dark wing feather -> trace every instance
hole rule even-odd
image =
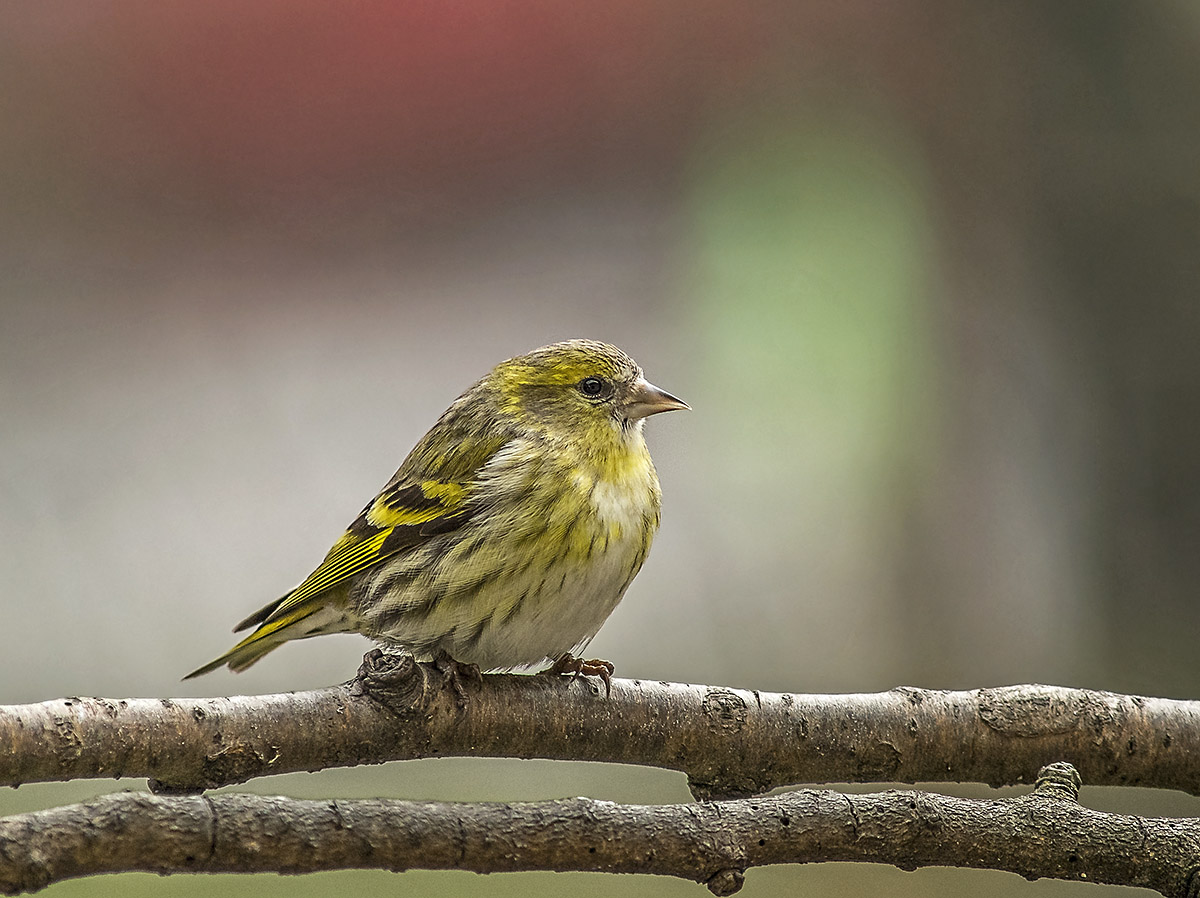
[[[325,606],[328,591],[342,585],[353,576],[435,536],[461,528],[478,509],[473,497],[480,471],[512,436],[497,422],[496,410],[488,405],[481,392],[470,391],[458,400],[411,452],[392,479],[335,543],[320,566],[296,589],[244,619],[235,630],[258,627],[225,654],[187,676],[194,677],[226,664],[235,671],[244,669],[283,642],[304,634],[295,627]]]
[[[505,433],[491,432],[480,438],[467,436],[470,413],[443,419],[414,449],[390,483],[365,508],[329,552],[323,562],[296,589],[242,621],[234,632],[288,617],[310,600],[376,564],[421,544],[434,535],[448,533],[464,525],[476,510],[471,495],[478,472],[509,439]],[[440,444],[445,447],[440,453],[433,450]]]

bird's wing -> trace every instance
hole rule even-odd
[[[471,514],[468,502],[469,486],[452,482],[425,480],[417,483],[401,483],[384,491],[366,507],[334,545],[318,568],[269,613],[268,619],[279,617],[305,600],[341,583],[356,574],[403,550],[418,545],[432,535],[453,530],[465,523]],[[249,617],[238,626],[239,630],[260,622]]]
[[[354,575],[436,536],[462,527],[480,508],[475,495],[480,473],[511,438],[511,434],[496,426],[479,409],[455,404],[411,452],[393,478],[356,519],[329,552],[322,563],[300,586],[241,621],[234,631],[257,628],[225,654],[192,672],[185,680],[226,665],[236,672],[245,669],[286,640],[311,633],[292,632],[304,621],[321,611],[328,599],[324,593],[343,584]]]
[[[471,500],[477,473],[507,441],[506,436],[494,434],[484,439],[452,439],[451,448],[434,456],[420,453],[426,442],[422,441],[390,483],[365,508],[333,546],[321,564],[294,590],[239,623],[234,632],[289,617],[316,596],[390,557],[419,545],[436,535],[453,531],[464,525],[479,508]],[[418,460],[422,469],[420,476],[411,470]],[[460,435],[443,432],[442,438]]]

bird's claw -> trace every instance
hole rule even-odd
[[[456,701],[460,708],[468,705],[468,697],[464,685],[464,680],[470,680],[482,685],[482,674],[478,665],[473,663],[466,663],[458,661],[445,652],[439,652],[434,655],[433,662],[434,666],[444,677],[446,685],[452,689],[456,697]]]
[[[611,679],[616,667],[610,661],[598,659],[584,660],[567,653],[557,659],[549,670],[550,674],[561,675],[571,674],[573,680],[581,675],[598,677],[604,684],[606,698],[611,696]]]

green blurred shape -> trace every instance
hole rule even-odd
[[[906,450],[931,423],[930,397],[935,376],[927,298],[931,238],[922,161],[905,132],[883,115],[873,120],[810,109],[781,120],[775,109],[729,123],[703,146],[691,171],[692,284],[710,388],[726,408],[712,410],[704,419],[724,423],[718,430],[737,464],[729,467],[735,482],[768,480],[780,447],[790,447],[792,462],[820,471],[878,469],[897,449]]]

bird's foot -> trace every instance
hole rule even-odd
[[[482,685],[482,672],[477,664],[457,661],[444,651],[434,652],[433,663],[437,670],[443,675],[446,685],[450,687],[455,694],[459,707],[465,707],[468,703],[468,698],[464,685],[464,681],[472,680]]]
[[[611,696],[611,679],[616,667],[612,663],[606,660],[596,659],[586,660],[578,658],[569,653],[567,653],[557,659],[549,670],[550,674],[559,675],[571,674],[573,680],[581,675],[588,676],[595,676],[601,679],[604,684],[606,698]]]

